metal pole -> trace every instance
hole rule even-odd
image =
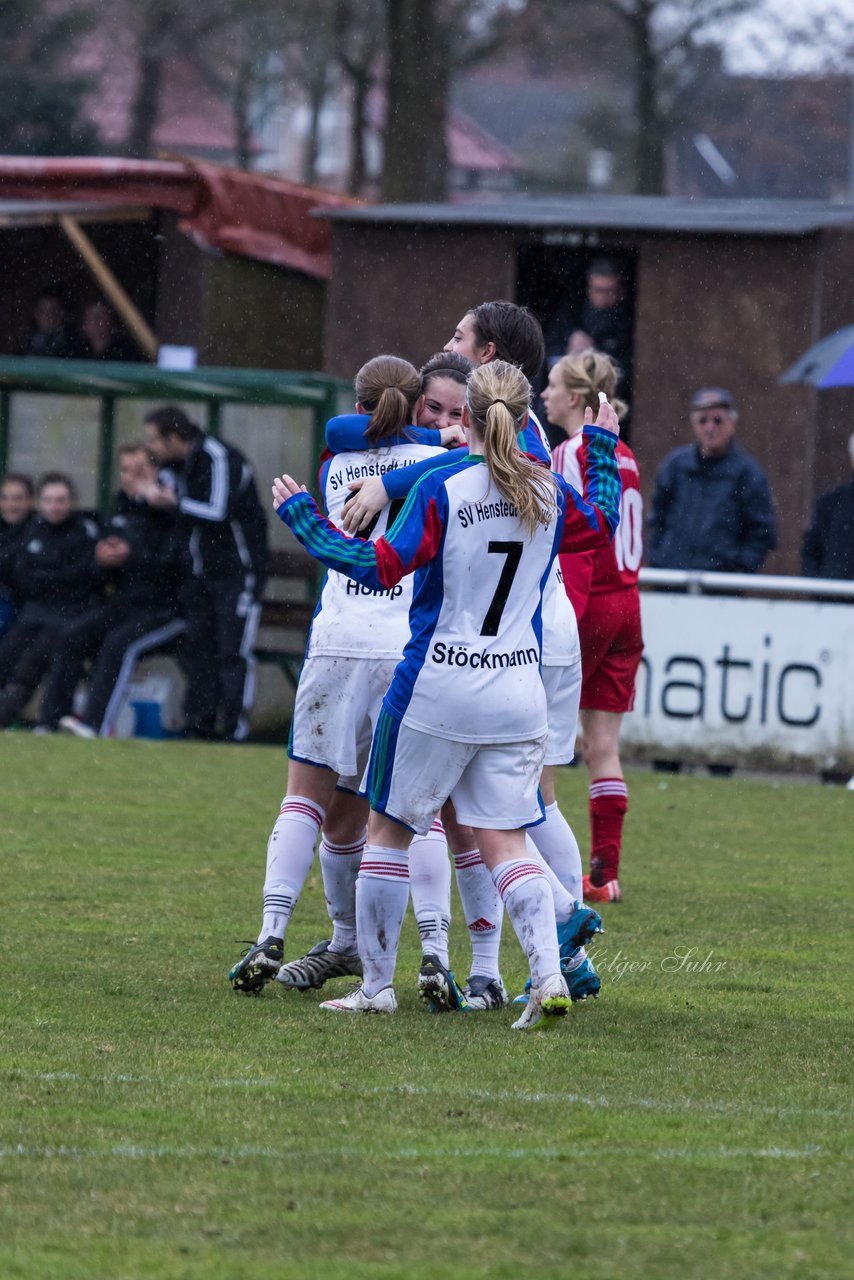
[[[208,433],[215,438],[219,438],[221,434],[221,424],[222,402],[218,400],[209,400],[208,405],[207,428]]]
[[[8,463],[10,440],[11,410],[11,392],[3,387],[0,391],[0,475],[6,472]]]
[[[101,400],[100,425],[97,474],[97,502],[99,511],[104,515],[110,506],[113,453],[115,398],[111,396],[104,396]]]

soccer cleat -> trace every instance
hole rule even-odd
[[[584,876],[583,881],[583,892],[585,900],[598,903],[611,902],[618,903],[623,901],[619,883],[616,877],[599,886],[592,884],[589,876]]]
[[[265,938],[264,942],[250,942],[242,956],[228,971],[228,979],[235,991],[240,991],[247,996],[256,996],[277,974],[284,958],[284,943],[281,938]]]
[[[431,1012],[468,1011],[468,1002],[466,996],[455,979],[453,972],[443,965],[439,957],[434,954],[427,954],[423,958],[418,977],[419,995],[428,1005]]]
[[[562,970],[572,1002],[586,1001],[589,997],[598,998],[601,987],[601,981],[598,974],[589,958],[585,956],[581,963],[569,972]]]
[[[470,1011],[492,1010],[504,1007],[509,1003],[509,997],[501,978],[491,978],[481,975],[472,975],[463,989],[463,993],[466,999]]]
[[[330,940],[324,940],[318,944],[305,955],[298,959],[281,966],[276,975],[276,980],[286,988],[303,991],[321,988],[328,979],[345,976],[362,976],[362,964],[358,954],[334,952],[330,950]]]
[[[68,733],[81,738],[90,739],[95,739],[98,735],[97,731],[92,727],[73,715],[69,715],[61,717],[58,727],[61,732]]]
[[[578,903],[568,920],[557,924],[557,930],[560,958],[562,966],[577,952],[578,948],[590,941],[596,934],[604,932],[600,915],[597,911]]]
[[[319,1007],[326,1010],[361,1013],[392,1014],[396,1012],[398,1007],[394,991],[391,986],[384,987],[373,997],[366,996],[361,984],[344,997],[322,1002]]]
[[[228,978],[235,992],[247,994],[259,994],[265,985],[275,977],[283,961],[283,940],[273,937],[269,937],[259,944],[249,944],[241,959],[228,971]]]
[[[571,1007],[571,998],[562,975],[555,975],[545,981],[541,987],[531,989],[527,1003],[522,1014],[512,1025],[513,1030],[530,1030],[536,1028],[548,1029],[556,1024],[558,1018],[564,1017]]]

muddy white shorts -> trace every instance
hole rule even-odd
[[[362,780],[370,753],[371,743],[384,695],[387,691],[396,665],[396,660],[318,655],[306,659],[301,672],[294,709],[288,753],[292,759],[326,767],[339,774],[339,786],[356,792]]]
[[[569,764],[574,758],[577,733],[582,682],[582,664],[580,660],[570,666],[542,666],[541,673],[547,701],[548,731],[544,765]]]
[[[426,834],[446,798],[453,800],[458,823],[479,828],[509,830],[538,824],[545,817],[538,789],[546,741],[545,736],[528,741],[498,744],[464,743],[434,736],[400,722],[383,709],[380,713],[362,793],[368,798],[372,808],[397,820],[419,834]]]

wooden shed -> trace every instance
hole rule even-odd
[[[341,208],[323,214],[332,220],[332,268],[325,322],[324,369],[347,378],[369,357],[386,349],[420,361],[444,344],[464,311],[487,298],[507,298],[530,306],[545,322],[565,300],[581,302],[586,266],[603,255],[620,263],[634,309],[634,366],[631,440],[649,497],[657,467],[669,450],[691,439],[687,408],[693,391],[704,384],[729,388],[740,408],[739,440],[767,469],[780,516],[781,545],[765,567],[772,572],[798,572],[800,538],[816,496],[849,475],[845,443],[854,426],[854,391],[822,392],[777,384],[779,375],[813,342],[854,319],[854,205],[774,200],[688,200],[660,197],[581,197],[562,199],[518,199],[486,203],[402,205]]]
[[[77,324],[85,304],[105,295],[136,339],[142,358],[154,359],[162,344],[195,347],[200,365],[313,370],[321,368],[323,312],[329,264],[329,225],[311,216],[312,210],[354,203],[344,197],[210,163],[176,160],[144,161],[97,158],[38,159],[0,156],[0,246],[4,267],[0,281],[0,354],[20,354],[37,297],[48,290],[59,295]]]

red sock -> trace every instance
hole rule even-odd
[[[618,877],[623,822],[628,806],[628,794],[626,784],[622,778],[599,778],[590,782],[589,805],[591,838],[590,879],[596,887]]]

